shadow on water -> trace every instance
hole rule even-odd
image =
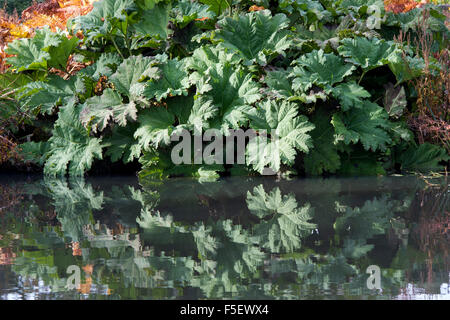
[[[449,299],[449,239],[450,201],[449,182],[444,179],[428,181],[414,177],[349,178],[276,180],[272,178],[227,178],[214,183],[185,179],[139,183],[137,179],[124,177],[77,179],[22,178],[15,176],[0,176],[0,299],[217,299],[226,298],[249,299]],[[369,289],[367,268],[372,265],[380,267],[381,290]],[[80,269],[80,283],[73,282],[68,267]],[[76,283],[73,289],[66,285]]]

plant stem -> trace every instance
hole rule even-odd
[[[359,85],[366,73],[366,71],[363,71],[363,72],[358,82],[358,86]]]
[[[119,54],[122,58],[122,59],[126,60],[125,59],[122,53],[118,47],[112,35],[111,38],[111,39],[114,46]]]

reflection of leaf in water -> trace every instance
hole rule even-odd
[[[179,223],[173,221],[173,216],[169,214],[162,214],[158,211],[150,207],[146,207],[141,211],[141,215],[136,220],[138,224],[143,230],[141,234],[144,243],[148,243],[153,247],[165,250],[169,250],[180,251],[186,254],[194,254],[196,247],[192,233],[187,226],[184,226]]]
[[[342,252],[343,252],[344,256],[348,258],[357,259],[361,257],[366,255],[367,253],[373,249],[374,245],[365,243],[365,240],[361,239],[346,239],[345,238]]]
[[[336,232],[342,235],[348,235],[355,239],[371,239],[374,235],[385,234],[386,229],[390,227],[390,220],[393,210],[393,204],[386,196],[379,199],[375,199],[371,201],[366,201],[363,207],[359,208],[359,207],[352,208],[348,207],[341,208],[340,210],[346,210],[342,217],[337,218],[334,225]]]
[[[247,192],[247,204],[251,213],[264,220],[254,227],[254,232],[257,239],[261,246],[271,250],[271,252],[278,253],[283,251],[290,252],[300,248],[301,244],[301,238],[311,234],[311,230],[317,226],[309,222],[313,210],[309,204],[306,204],[300,209],[294,195],[286,195],[282,196],[279,188],[275,188],[268,195],[264,190],[263,186],[260,185],[254,188],[253,193]]]
[[[258,247],[253,244],[248,231],[244,230],[241,225],[233,225],[231,220],[226,220],[224,221],[219,221],[216,225],[216,232],[226,237],[222,237],[217,236],[221,241],[222,245],[217,252],[218,269],[226,270],[232,274],[234,272],[241,278],[247,278],[257,272],[257,268],[262,262],[265,255]]]
[[[194,273],[195,261],[188,257],[176,257],[166,256],[164,253],[160,256],[152,255],[148,257],[136,256],[132,255],[124,256],[119,259],[111,259],[107,261],[107,265],[114,270],[118,270],[122,273],[127,287],[146,288],[159,288],[163,282],[166,287],[172,288],[185,282],[189,282],[192,278]]]
[[[198,253],[201,258],[209,256],[215,254],[219,244],[216,238],[211,235],[212,231],[212,227],[208,226],[206,228],[204,224],[200,224],[197,228],[192,231],[192,235],[197,246]]]
[[[175,231],[178,232],[188,232],[184,227],[176,225],[173,221],[173,217],[170,215],[163,215],[158,211],[150,207],[146,207],[142,209],[140,217],[137,217],[136,221],[141,228],[149,230],[160,228],[167,228],[172,230],[171,232]]]
[[[325,258],[325,263],[313,263],[310,258],[304,259],[296,259],[295,261],[297,266],[298,276],[301,284],[308,285],[315,285],[328,290],[330,284],[345,283],[351,275],[353,276],[359,273],[358,269],[354,266],[347,263],[347,259],[341,255],[334,256],[328,255]]]
[[[403,184],[395,180],[376,180],[376,194],[389,190],[393,193],[364,203],[361,199],[372,199],[372,193],[367,195],[362,187],[375,181],[362,179],[338,180],[333,179],[272,182],[264,179],[264,186],[272,185],[273,191],[266,193],[259,179],[224,180],[206,187],[195,181],[170,181],[163,187],[153,186],[156,191],[140,190],[123,185],[102,193],[83,181],[46,180],[45,184],[36,183],[29,194],[49,196],[62,223],[65,236],[79,235],[83,255],[75,258],[67,254],[59,227],[42,228],[42,223],[36,224],[35,218],[21,223],[18,216],[5,225],[6,231],[23,234],[23,240],[19,240],[16,265],[12,269],[25,279],[41,279],[51,292],[60,295],[65,284],[64,272],[69,264],[93,265],[92,283],[97,291],[103,285],[111,289],[115,298],[129,299],[146,298],[175,298],[186,297],[183,288],[193,288],[197,298],[227,298],[248,299],[265,298],[288,299],[311,298],[317,292],[331,297],[338,295],[364,297],[374,295],[366,287],[367,275],[364,271],[368,264],[387,263],[382,270],[383,296],[393,293],[406,284],[405,269],[417,274],[426,270],[426,255],[398,250],[394,260],[382,260],[379,252],[385,248],[368,244],[384,240],[385,236],[373,239],[375,235],[385,234],[388,228],[410,228],[409,224],[396,226],[392,218],[409,210],[415,189],[409,180]],[[219,216],[209,219],[173,214],[179,210],[184,214],[188,208],[177,209],[179,205],[190,206],[189,197],[196,194],[210,194],[209,202],[242,204],[242,197],[251,188],[246,198],[250,213],[245,220],[225,220]],[[127,201],[134,206],[140,203],[143,208],[137,222],[140,228],[124,229],[122,233],[115,233],[104,223],[113,221],[127,209]],[[301,235],[310,235],[310,227],[300,228],[300,236],[295,236],[297,222],[313,227],[309,222],[312,210],[307,204],[300,208],[293,195],[283,195],[280,190],[296,190],[298,197],[307,197],[316,209],[315,220],[319,225],[318,245],[311,237],[305,243]],[[29,201],[39,209],[41,197],[29,197],[24,208],[32,219],[35,214],[30,210]],[[432,261],[438,266],[432,273],[435,278],[441,274],[444,257],[435,255]],[[94,226],[91,212],[102,208],[102,212],[119,211],[119,215],[108,216],[96,213],[99,222]],[[169,202],[172,190],[177,189],[177,202]],[[159,197],[159,190],[164,190],[164,197]],[[3,237],[2,241],[8,245],[10,240]],[[190,190],[186,195],[182,193],[182,188]],[[430,204],[435,203],[435,197],[430,197]],[[411,240],[407,248],[415,244]],[[161,213],[155,209],[160,205]],[[20,230],[13,225],[21,225]]]
[[[126,225],[131,227],[135,227],[136,222],[136,218],[139,214],[143,205],[144,201],[142,192],[138,189],[136,189],[132,186],[113,185],[110,192],[106,193],[104,199],[104,209],[109,212],[109,215],[115,217],[115,222],[119,222],[123,225]],[[149,205],[150,203],[150,199],[148,199]]]
[[[253,241],[247,230],[244,230],[241,225],[233,225],[232,220],[223,220],[217,222],[212,226],[212,230],[205,229],[202,233],[208,235],[210,239],[216,239],[217,250],[214,252],[204,250],[201,246],[198,251],[203,250],[207,254],[207,258],[213,261],[215,266],[214,272],[203,273],[195,279],[193,285],[199,286],[207,297],[223,297],[243,290],[242,279],[254,279],[258,274],[258,268],[262,263],[266,255],[261,251],[259,247],[253,244]]]
[[[65,180],[57,179],[44,179],[44,186],[46,189],[46,195],[52,198],[52,204],[54,205],[58,220],[61,224],[65,235],[75,241],[79,241],[83,236],[83,227],[92,223],[93,219],[92,214],[92,210],[101,210],[104,200],[103,191],[96,193],[90,184],[86,184],[84,179],[70,179],[70,186]]]

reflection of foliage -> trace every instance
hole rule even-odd
[[[262,246],[268,249],[272,252],[279,252],[283,251],[290,252],[300,248],[302,238],[310,234],[315,225],[307,221],[311,219],[311,206],[307,204],[298,209],[298,205],[293,195],[282,196],[279,188],[272,190],[269,194],[265,193],[264,188],[260,185],[254,189],[253,194],[248,191],[247,200],[247,204],[250,211],[264,221],[255,227],[255,234],[258,242],[263,244]]]
[[[389,227],[389,221],[392,214],[392,204],[386,197],[381,199],[375,199],[372,201],[367,201],[362,208],[352,208],[339,206],[338,210],[344,210],[344,215],[338,218],[335,223],[335,229],[342,234],[347,234],[358,239],[367,239],[379,234],[384,234],[387,227]]]
[[[431,270],[426,260],[431,247],[446,237],[445,229],[442,238],[431,237],[433,223],[446,218],[437,212],[427,230],[423,219],[418,229],[409,214],[421,200],[425,209],[431,211],[438,189],[432,189],[420,199],[411,200],[417,189],[409,179],[381,179],[375,184],[385,189],[366,196],[360,189],[374,180],[324,180],[274,182],[270,180],[227,180],[203,185],[193,180],[182,180],[139,189],[124,184],[103,186],[80,180],[47,180],[27,186],[24,206],[14,205],[17,210],[26,208],[27,214],[12,216],[7,208],[2,214],[9,223],[0,225],[0,248],[12,248],[13,272],[34,283],[42,282],[55,297],[75,293],[64,289],[67,279],[66,269],[70,264],[82,267],[82,285],[79,291],[85,297],[93,298],[111,294],[111,298],[175,298],[186,295],[184,288],[193,288],[197,298],[275,298],[279,299],[324,298],[321,294],[366,297],[375,294],[366,288],[366,267],[371,264],[382,265],[383,295],[397,294],[406,281],[415,282],[424,271],[441,280],[447,257],[444,250],[432,251],[435,264]],[[200,214],[187,216],[174,209],[187,204],[195,209],[216,210],[216,214],[205,217]],[[58,224],[37,223],[37,219],[47,210],[54,210]],[[245,212],[229,214],[234,207],[222,205],[231,200],[239,207],[248,204]],[[448,193],[441,193],[441,209],[448,210]],[[66,244],[76,242],[80,252],[76,256]],[[411,242],[403,237],[411,228],[415,236]],[[168,201],[180,195],[182,202]],[[446,248],[443,241],[433,248]],[[419,249],[413,246],[420,240]],[[195,195],[209,195],[195,199]],[[412,270],[408,279],[406,270]],[[296,191],[288,194],[284,190]]]
[[[62,226],[65,235],[69,237],[74,241],[78,241],[82,233],[83,227],[92,223],[92,210],[97,210],[101,209],[103,201],[103,192],[97,193],[92,189],[92,186],[86,185],[83,180],[72,180],[70,188],[66,181],[56,180],[45,180],[44,185],[53,199],[53,204],[57,213],[57,217]]]

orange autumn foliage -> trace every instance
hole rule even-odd
[[[249,9],[248,11],[251,12],[264,10],[266,9],[262,6],[252,5]]]
[[[80,243],[78,242],[71,241],[73,242],[71,242],[72,254],[74,256],[80,256],[82,255],[82,251],[80,247]]]
[[[1,248],[0,246],[0,265],[12,265],[16,257],[16,255],[12,250],[12,249],[8,247],[6,248]]]
[[[417,7],[420,7],[429,2],[430,1],[424,0],[420,1],[414,0],[384,0],[384,4],[385,8],[386,11],[390,11],[397,14],[398,13],[406,12],[411,10]]]
[[[66,24],[69,19],[77,16],[84,15],[91,11],[93,7],[93,2],[98,0],[49,0],[42,3],[36,3],[23,11],[20,18],[17,16],[8,16],[4,11],[0,10],[0,72],[5,71],[5,60],[7,56],[4,49],[8,43],[16,39],[32,37],[35,29],[46,26],[48,26],[55,32],[57,28],[64,31],[66,28]]]
[[[197,21],[205,21],[209,19],[208,17],[201,17],[203,18],[194,19]]]

